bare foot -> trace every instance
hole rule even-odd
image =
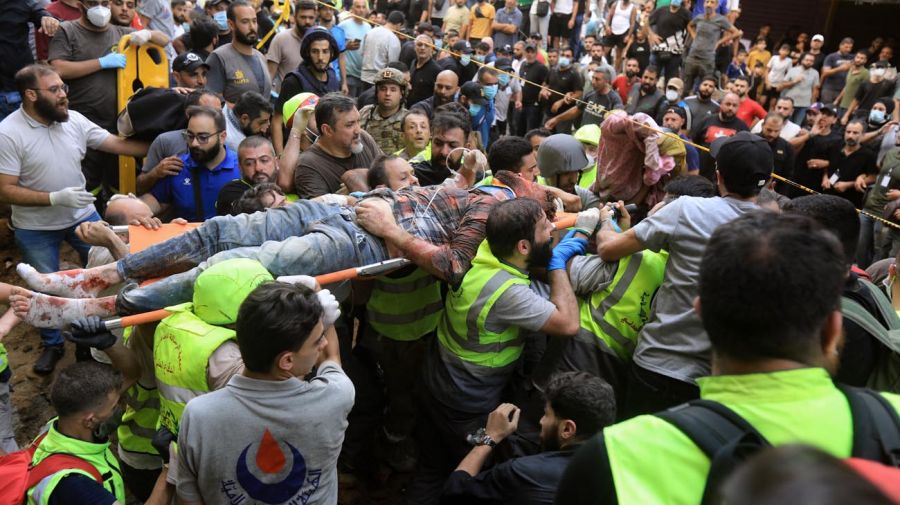
[[[37,293],[20,288],[14,288],[9,300],[16,316],[35,327],[42,328],[54,328],[58,329],[67,327],[77,318],[94,315],[102,317],[108,317],[115,314],[115,296],[111,296],[97,299],[90,298],[84,299],[78,299],[64,298]]]
[[[97,272],[92,270],[78,269],[42,274],[26,263],[19,263],[16,268],[18,275],[35,291],[71,298],[95,298],[98,293],[112,284]]]

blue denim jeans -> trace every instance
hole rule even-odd
[[[21,95],[16,91],[2,91],[0,94],[0,122],[21,106]]]
[[[55,272],[59,270],[59,255],[61,242],[68,242],[79,255],[82,263],[86,263],[90,245],[80,240],[74,233],[79,223],[71,227],[59,230],[35,230],[15,229],[15,236],[16,245],[22,253],[24,262],[29,264],[39,272],[44,273]],[[45,346],[60,345],[64,342],[59,330],[43,329],[40,332],[42,341]],[[81,222],[100,221],[100,216],[94,212]]]
[[[257,260],[275,276],[304,274],[313,276],[381,261],[388,259],[388,252],[382,240],[366,232],[355,224],[355,213],[349,209],[302,200],[288,206],[257,213],[212,218],[196,229],[127,257],[118,263],[118,272],[126,279],[139,280],[171,272],[179,272],[149,286],[124,290],[117,299],[117,308],[120,314],[137,313],[161,308],[192,300],[194,280],[208,265],[234,258],[251,258]]]

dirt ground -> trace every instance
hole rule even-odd
[[[32,372],[32,366],[41,354],[40,335],[36,329],[23,322],[2,340],[8,351],[10,366],[13,371],[11,382],[11,394],[14,411],[14,428],[18,444],[22,447],[30,443],[47,421],[56,414],[49,403],[50,387],[57,373],[45,376]],[[340,474],[339,505],[392,505],[404,503],[403,490],[410,475],[395,474],[385,471],[368,477],[368,485],[363,485],[360,480],[349,474]],[[15,267],[22,259],[8,224],[8,210],[0,208],[0,282],[21,286],[25,285],[16,273]],[[77,253],[64,243],[61,255],[61,269],[76,268],[80,267]],[[67,342],[65,356],[57,367],[57,371],[74,361],[74,346]],[[5,311],[8,306],[0,301],[0,311]]]

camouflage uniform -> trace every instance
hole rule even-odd
[[[401,107],[398,111],[386,118],[382,118],[377,109],[377,105],[367,105],[360,110],[360,126],[370,134],[384,153],[392,153],[403,149],[404,145],[402,139],[402,120],[407,111],[406,107]]]

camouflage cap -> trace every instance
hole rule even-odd
[[[403,72],[393,68],[388,67],[379,71],[375,78],[374,83],[376,86],[383,83],[391,83],[396,84],[402,88],[400,89],[405,89],[407,85],[407,80]]]

